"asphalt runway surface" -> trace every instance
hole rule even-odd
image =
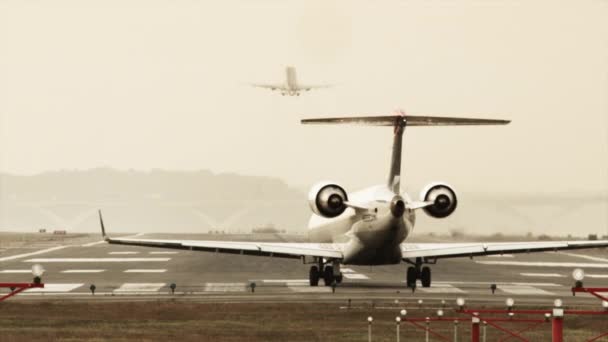
[[[330,286],[309,287],[308,283],[308,266],[297,260],[127,246],[107,244],[97,237],[86,240],[66,241],[62,244],[42,244],[1,251],[0,256],[0,282],[29,282],[33,279],[30,271],[32,264],[42,264],[46,271],[42,277],[46,288],[29,290],[9,300],[37,300],[55,298],[70,300],[99,300],[130,301],[172,297],[178,300],[205,302],[234,302],[343,301],[350,299],[354,302],[377,300],[426,301],[453,303],[457,297],[464,297],[469,302],[496,304],[511,296],[519,306],[551,305],[556,298],[561,298],[565,305],[598,306],[598,300],[587,294],[578,294],[574,298],[570,290],[574,282],[571,275],[574,268],[583,268],[587,274],[583,284],[588,287],[608,286],[608,250],[580,250],[569,252],[556,252],[438,260],[437,265],[431,265],[433,282],[430,288],[418,287],[414,293],[405,286],[406,264],[387,266],[342,266],[344,280],[333,294]],[[211,239],[209,235],[198,236],[147,234],[141,238]],[[494,295],[490,289],[490,284],[498,285]],[[92,284],[96,287],[94,296],[89,292]],[[171,294],[171,283],[176,285],[175,294]],[[255,283],[255,293],[251,292],[250,283]],[[0,293],[7,293],[8,289],[0,289]]]

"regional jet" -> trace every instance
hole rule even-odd
[[[330,85],[308,85],[298,84],[296,76],[296,71],[294,67],[286,67],[285,71],[286,75],[285,84],[253,84],[253,86],[263,88],[269,89],[273,91],[280,91],[283,96],[287,95],[292,96],[299,96],[301,91],[309,91],[312,89],[326,88]]]
[[[290,243],[227,241],[165,240],[126,238],[111,238],[106,233],[102,217],[99,212],[102,235],[107,243],[114,244],[153,247],[245,255],[296,259],[309,265],[309,286],[318,286],[320,279],[328,286],[342,282],[343,276],[340,270],[342,265],[388,265],[404,263],[409,265],[405,274],[407,287],[415,287],[418,279],[424,287],[431,287],[431,271],[430,266],[442,259],[494,255],[506,253],[525,253],[607,247],[608,240],[591,241],[494,242],[446,243],[405,243],[413,231],[417,211],[422,211],[427,215],[439,219],[448,217],[454,212],[458,204],[456,192],[452,186],[442,182],[433,182],[422,189],[419,198],[415,199],[400,190],[401,174],[402,139],[406,127],[460,125],[505,125],[511,121],[500,120],[408,115],[400,112],[395,115],[303,119],[302,124],[355,124],[391,127],[393,134],[393,144],[388,179],[386,183],[351,193],[335,182],[324,181],[314,185],[309,193],[308,199],[312,214],[308,227],[309,243]]]

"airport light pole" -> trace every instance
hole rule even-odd
[[[552,311],[553,320],[552,321],[552,342],[563,342],[563,322],[564,310],[562,307],[562,303],[561,299],[556,299],[554,302],[554,307]]]
[[[370,316],[367,318],[368,324],[368,342],[371,342],[372,340],[372,326],[373,318],[374,317]]]
[[[430,320],[430,318],[428,317],[426,317],[426,321],[425,338],[425,342],[429,342]]]
[[[459,322],[458,320],[454,320],[454,337],[453,341],[456,342],[458,341],[458,326]]]
[[[400,326],[401,318],[402,317],[398,316],[395,318],[396,324],[396,341],[399,342],[400,342]]]
[[[475,316],[473,316],[471,322],[471,341],[474,342],[479,342],[480,334],[480,318]]]

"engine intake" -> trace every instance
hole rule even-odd
[[[309,204],[312,211],[316,214],[327,218],[331,218],[339,216],[345,211],[347,207],[345,203],[348,199],[346,191],[338,185],[327,182],[321,183],[314,186],[309,193]]]
[[[424,189],[422,191],[420,195],[422,201],[431,201],[435,203],[422,209],[430,216],[437,218],[444,218],[452,214],[455,210],[457,206],[457,197],[455,192],[449,185],[441,183],[434,183],[429,185]]]

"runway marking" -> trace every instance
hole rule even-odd
[[[436,284],[434,283],[431,287],[427,288],[421,287],[416,287],[421,291],[427,293],[466,293],[466,291],[464,291],[459,288],[457,288],[450,284]]]
[[[137,254],[140,252],[132,251],[113,251],[115,252],[110,252],[107,254],[114,255],[130,255]]]
[[[114,290],[114,292],[123,293],[146,292],[155,292],[166,285],[163,283],[124,283],[119,288]]]
[[[520,273],[520,275],[530,277],[564,277],[566,276],[556,273]]]
[[[363,274],[353,273],[344,273],[343,276],[344,278],[351,279],[368,279],[370,278]]]
[[[13,260],[32,256],[50,252],[62,249],[69,247],[70,246],[56,246],[58,247],[54,247],[46,249],[28,253],[3,257],[0,258],[0,262]]]
[[[205,292],[244,292],[246,289],[246,284],[244,283],[206,283],[205,286]]]
[[[498,254],[496,255],[488,255],[485,257],[496,258],[514,258],[514,255],[510,254],[504,254],[502,255]]]
[[[61,283],[53,284],[45,283],[45,287],[43,288],[34,288],[26,290],[26,292],[31,293],[38,293],[59,292],[69,292],[84,285],[83,283]]]
[[[264,283],[308,283],[309,281],[309,279],[263,279],[265,280],[260,280]]]
[[[26,260],[23,262],[40,263],[86,263],[109,262],[165,262],[171,260],[171,258],[35,258]]]
[[[332,291],[330,287],[326,286],[288,286],[289,289],[294,292],[303,293],[327,293]]]
[[[553,283],[539,282],[479,282],[473,281],[469,282],[463,281],[433,281],[432,284],[447,284],[470,285],[489,285],[493,283],[498,286],[505,285],[521,285],[532,286],[553,287],[559,287],[563,285]],[[405,280],[402,282],[406,282]]]
[[[576,267],[585,268],[608,268],[608,264],[604,263],[584,263],[562,262],[532,262],[510,261],[475,261],[476,263],[486,265],[518,266],[543,267],[557,267],[578,268]]]
[[[350,268],[342,268],[339,270],[343,273],[355,273],[355,271]]]
[[[502,285],[497,288],[506,293],[520,295],[555,295],[554,293],[528,285]]]
[[[60,272],[62,273],[101,273],[105,271],[104,269],[68,269],[70,270],[64,270]]]
[[[0,273],[8,274],[19,273],[32,273],[32,270],[30,269],[20,270],[12,269],[14,270],[8,269],[6,270],[4,270],[0,271]]]
[[[81,247],[89,247],[100,244],[107,242],[104,240],[99,240],[101,241],[93,242],[81,245]]]
[[[608,274],[585,274],[585,277],[592,278],[597,278],[601,279],[608,278]]]
[[[124,273],[163,273],[167,271],[166,269],[127,269],[129,270],[125,270]]]
[[[180,252],[174,251],[152,251],[154,252],[149,252],[149,254],[157,254],[170,255],[177,254]]]
[[[582,254],[572,253],[561,252],[560,254],[568,255],[569,256],[581,258],[594,261],[604,262],[608,262],[608,259],[604,258],[596,257]]]

